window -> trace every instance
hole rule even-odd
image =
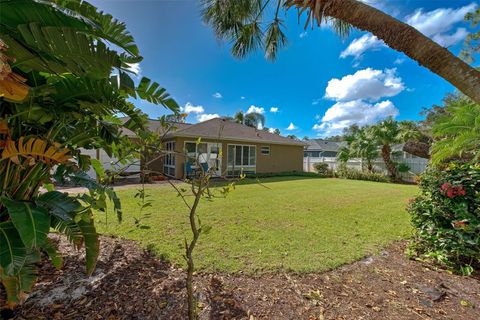
[[[241,173],[255,173],[256,169],[256,147],[248,145],[228,145],[227,161],[228,167],[228,175],[237,175]]]
[[[173,153],[175,150],[175,141],[171,141],[166,143],[165,148],[167,153],[165,157],[164,166],[164,174],[175,177],[175,154]]]
[[[270,147],[268,146],[262,146],[261,149],[261,153],[262,155],[266,155],[266,156],[270,155]]]
[[[197,158],[200,163],[204,163],[207,162],[208,157],[207,152],[207,143],[186,142],[185,145],[185,152],[187,156],[187,162],[191,163],[195,163],[195,162]]]

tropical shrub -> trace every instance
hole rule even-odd
[[[390,182],[390,178],[382,174],[378,173],[365,172],[343,166],[340,166],[334,173],[335,177],[345,179],[362,180],[380,182]]]
[[[65,234],[76,248],[85,247],[87,275],[93,272],[99,251],[99,243],[92,217],[92,210],[106,211],[108,200],[112,201],[117,217],[121,218],[120,203],[112,189],[89,178],[86,173],[92,166],[105,182],[105,173],[99,162],[81,154],[80,149],[103,149],[110,155],[121,159],[138,151],[133,143],[120,133],[124,127],[139,133],[145,129],[146,116],[127,99],[138,98],[176,110],[178,106],[163,88],[147,78],[140,79],[137,85],[130,75],[129,64],[141,61],[137,46],[124,24],[101,12],[87,2],[78,0],[14,1],[0,0],[0,23],[0,186],[0,282],[6,290],[10,306],[19,303],[32,288],[37,274],[36,263],[40,261],[42,252],[46,253],[55,267],[61,267],[63,258],[46,235],[52,230]],[[66,183],[87,186],[89,193],[75,195],[66,194],[54,190],[53,183]],[[131,119],[125,123],[118,121],[116,114],[127,115]],[[47,192],[39,192],[42,186]]]
[[[451,163],[445,168],[430,168],[421,176],[420,185],[421,194],[410,201],[408,208],[415,231],[415,236],[411,242],[410,253],[415,256],[435,261],[449,268],[459,271],[464,274],[470,274],[474,268],[478,269],[480,265],[480,164],[465,164]]]
[[[333,175],[333,171],[330,169],[328,164],[326,163],[320,162],[314,164],[314,168],[318,174],[324,177],[332,177]]]

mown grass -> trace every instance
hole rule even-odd
[[[240,185],[226,198],[218,198],[212,201],[202,201],[198,210],[203,224],[212,226],[211,232],[201,235],[195,254],[197,268],[203,271],[245,272],[250,273],[280,270],[303,272],[324,271],[359,259],[394,240],[408,237],[411,229],[405,207],[407,199],[417,193],[416,186],[337,179],[329,179],[284,177],[262,179],[262,185],[249,181]],[[134,189],[118,190],[123,206],[123,222],[118,225],[113,214],[109,214],[107,225],[103,214],[95,216],[99,232],[139,241],[144,247],[152,249],[156,254],[177,264],[183,265],[184,237],[189,238],[188,210],[171,186],[166,185],[146,188],[153,201],[152,207],[146,208],[140,216]],[[140,220],[140,225],[134,225],[135,218]]]

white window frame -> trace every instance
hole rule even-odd
[[[175,145],[176,145],[175,141],[169,141],[165,143],[165,149],[167,152],[164,162],[164,174],[171,177],[175,177],[176,171],[176,155],[173,153],[168,153],[168,151],[175,151]],[[170,173],[170,171],[173,171],[173,174]]]
[[[271,150],[270,146],[261,146],[260,149],[260,154],[264,156],[270,156],[271,152]],[[264,153],[264,151],[265,150],[268,152]]]
[[[238,171],[236,170],[243,171],[251,171],[256,172],[257,154],[257,149],[256,145],[242,144],[227,144],[227,172]],[[236,164],[236,149],[237,147],[241,147],[241,158],[243,163],[243,153],[244,147],[249,147],[249,153],[252,147],[255,151],[255,163],[252,165],[250,162],[250,154],[249,156],[248,165],[240,164]],[[230,146],[234,146],[233,163],[233,167],[231,164],[230,166],[229,152]]]

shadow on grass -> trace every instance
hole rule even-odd
[[[296,175],[274,176],[247,177],[239,180],[234,178],[236,186],[237,185],[263,184],[279,182],[297,181],[301,180],[305,180],[326,179],[323,177],[321,177],[315,174],[315,176],[311,175]],[[231,182],[221,179],[214,179],[211,184],[216,187],[220,187],[228,185]]]

